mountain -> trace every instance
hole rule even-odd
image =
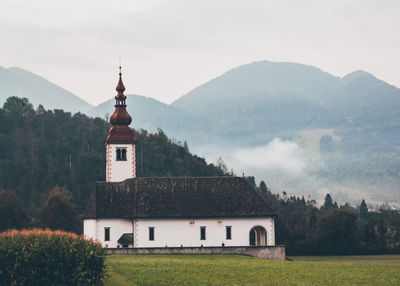
[[[207,130],[211,134],[217,134],[220,139],[241,145],[256,145],[275,137],[292,138],[297,131],[313,129],[336,129],[339,133],[359,128],[374,128],[376,132],[380,132],[384,129],[400,127],[400,89],[394,87],[364,71],[357,71],[349,74],[343,78],[333,76],[317,68],[300,64],[262,61],[241,66],[231,70],[216,78],[196,88],[175,101],[171,105],[196,116],[209,119],[210,123]]]
[[[186,139],[197,143],[196,139],[201,136],[208,126],[209,122],[202,117],[194,115],[179,108],[169,105],[148,97],[137,95],[127,95],[127,110],[133,119],[132,126],[136,129],[144,129],[153,132],[157,132],[158,129],[162,129],[166,134],[182,141]],[[114,110],[115,99],[111,99],[93,108],[87,112],[88,115],[106,118],[110,116]]]
[[[249,64],[233,69],[191,91],[171,104],[171,105],[201,117],[210,118],[212,122],[217,122],[218,134],[225,138],[240,144],[243,139],[251,136],[251,140],[246,140],[241,143],[255,145],[277,136],[285,138],[290,137],[294,130],[313,128],[331,128],[342,122],[343,118],[337,116],[335,112],[321,106],[320,101],[330,93],[343,87],[341,79],[313,67],[299,64],[262,61]]]
[[[23,97],[27,97],[34,106],[41,104],[47,109],[63,109],[70,112],[85,112],[91,108],[92,106],[75,95],[39,76],[26,70],[17,67],[5,68],[0,66],[0,106],[2,106],[6,99],[11,96]]]
[[[400,201],[400,153],[398,146],[400,139],[400,90],[364,71],[355,71],[342,78],[333,76],[317,68],[301,64],[261,61],[237,67],[196,88],[175,101],[171,105],[194,115],[209,119],[209,126],[199,137],[217,135],[211,140],[230,165],[247,163],[247,171],[267,180],[277,189],[320,196],[320,192],[333,192],[345,200],[353,201],[364,197],[373,200]],[[290,174],[281,171],[279,162],[290,167],[292,163],[286,156],[280,157],[284,144],[265,157],[255,154],[274,138],[296,142],[300,147],[302,155],[298,158],[309,170],[297,179],[290,178]],[[247,160],[235,161],[235,152],[244,149],[254,162]],[[274,164],[280,168],[277,172],[269,171]]]
[[[390,85],[368,73],[363,71],[356,71],[345,76],[342,80],[342,87],[334,91],[330,96],[323,99],[321,104],[331,110],[335,110],[338,115],[350,120],[361,120],[380,125],[383,120],[399,118],[398,113],[400,109],[400,90],[394,86]]]

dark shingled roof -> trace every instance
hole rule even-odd
[[[236,177],[164,177],[162,178],[135,178],[116,183],[106,182],[97,182],[96,187],[91,195],[83,218],[174,218],[185,217],[189,218],[204,217],[243,217],[266,216],[275,216],[274,212],[264,199],[244,178]]]

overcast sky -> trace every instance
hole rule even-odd
[[[297,0],[254,1],[250,0],[237,1],[205,0],[194,1],[160,0],[67,1],[55,0],[0,0],[0,65],[4,67],[18,66],[40,75],[74,93],[92,104],[98,104],[114,96],[120,55],[122,60],[126,92],[149,96],[168,103],[194,88],[234,67],[258,60],[287,61],[312,65],[339,77],[358,69],[363,69],[400,88],[400,1],[368,0],[301,1]]]

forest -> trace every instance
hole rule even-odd
[[[105,138],[110,125],[104,119],[88,117],[80,113],[73,114],[59,110],[45,110],[40,104],[36,111],[26,98],[9,97],[0,110],[0,231],[12,228],[17,229],[35,227],[66,230],[81,233],[81,222],[80,217],[96,181],[105,180]],[[287,255],[381,253],[400,253],[400,212],[383,207],[378,212],[369,212],[365,200],[358,207],[347,204],[339,206],[328,193],[323,206],[317,207],[315,200],[272,193],[263,181],[257,186],[253,177],[247,177],[248,181],[265,197],[277,213],[276,222],[276,242],[287,246]],[[149,133],[143,129],[135,132],[137,139],[137,176],[231,176],[224,164],[208,164],[204,159],[190,153],[188,144],[169,139],[161,129],[156,133]]]
[[[284,244],[288,255],[335,255],[368,254],[400,253],[400,214],[398,210],[393,210],[384,203],[378,211],[369,211],[364,199],[359,206],[352,206],[346,203],[339,206],[333,199],[330,194],[326,194],[324,204],[318,208],[315,200],[310,199],[306,200],[302,197],[288,196],[284,191],[282,195],[271,193],[265,183],[261,181],[259,186],[255,186],[271,204],[277,214],[276,226],[276,244]],[[255,182],[251,177],[249,182]]]

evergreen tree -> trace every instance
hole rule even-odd
[[[325,200],[323,205],[322,208],[326,210],[329,210],[334,208],[334,204],[331,196],[329,193],[325,196]]]
[[[259,188],[261,192],[265,193],[269,193],[269,189],[264,181],[261,181],[259,185]]]
[[[189,149],[186,139],[184,142],[183,148],[184,147],[185,150],[188,154],[190,152]]]
[[[366,204],[364,198],[361,203],[359,211],[360,213],[360,218],[363,219],[367,219],[368,215],[368,208]]]

